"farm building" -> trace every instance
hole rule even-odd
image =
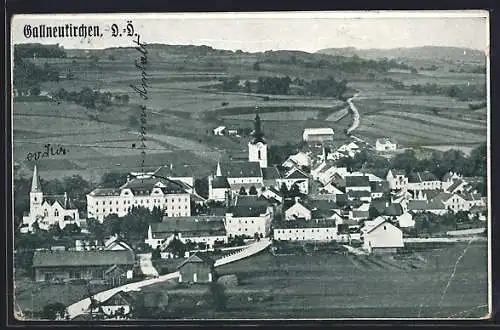
[[[404,247],[403,234],[401,230],[382,217],[378,217],[371,221],[366,221],[364,226],[361,229],[361,237],[363,241],[363,248],[372,253],[396,252],[398,248]]]
[[[80,226],[80,220],[78,208],[76,209],[66,193],[63,195],[51,195],[53,196],[44,195],[40,182],[36,165],[35,164],[33,174],[30,195],[30,207],[28,215],[23,216],[23,220],[21,230],[23,232],[31,232],[33,229],[33,225],[36,221],[40,229],[47,230],[53,225],[59,225],[60,228],[64,228],[67,224],[75,224]]]
[[[175,237],[184,243],[192,242],[197,244],[201,243],[205,244],[207,249],[211,249],[217,243],[227,243],[227,236],[223,221],[223,217],[217,216],[193,216],[189,217],[167,218],[159,223],[153,223],[149,225],[147,237],[144,242],[155,249],[159,246],[163,251]]]
[[[35,251],[33,258],[33,266],[35,277],[35,281],[66,280],[78,279],[93,280],[113,280],[109,274],[112,273],[118,275],[119,279],[130,278],[135,264],[135,255],[128,251],[96,250],[92,251]]]
[[[397,148],[397,144],[393,141],[387,138],[383,138],[385,139],[377,139],[375,145],[375,150],[380,152],[384,152],[395,151]]]
[[[308,142],[320,142],[333,141],[334,137],[334,132],[332,128],[305,128],[303,134],[303,141]]]
[[[277,225],[277,228],[273,229],[273,236],[275,240],[290,241],[332,241],[337,239],[337,228],[334,220],[321,219],[323,220],[313,220],[309,221],[305,220],[294,220],[282,222],[281,224]]]
[[[181,263],[177,268],[180,274],[178,279],[179,283],[209,283],[213,281],[215,276],[214,261],[207,256],[199,253],[195,253]]]

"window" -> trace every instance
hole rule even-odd
[[[112,203],[112,201],[109,201],[110,206]]]
[[[59,213],[57,209],[54,211],[54,216],[58,217],[59,215]]]
[[[386,230],[386,226],[384,226],[384,230]]]
[[[110,212],[112,212],[112,208],[110,208]]]
[[[118,205],[118,200],[116,200],[116,204]]]
[[[96,205],[99,205],[99,203],[100,202],[96,201]],[[35,200],[36,202],[36,197]]]
[[[99,209],[98,210],[97,208],[96,213],[99,213]]]

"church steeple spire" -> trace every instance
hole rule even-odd
[[[217,166],[216,172],[216,176],[218,177],[222,176],[221,168],[220,165],[220,161],[218,161]]]
[[[41,187],[39,179],[36,165],[35,164],[34,168],[32,181],[31,192],[41,192]]]
[[[263,132],[262,131],[260,117],[258,111],[258,107],[256,107],[255,110],[256,114],[254,122],[254,127],[252,143],[255,143],[260,142],[265,143],[264,136]]]

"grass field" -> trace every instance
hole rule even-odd
[[[229,299],[227,312],[215,313],[215,317],[234,318],[297,318],[402,317],[450,317],[458,315],[464,317],[481,317],[487,315],[487,247],[484,243],[467,246],[463,244],[401,256],[368,256],[364,257],[320,254],[312,255],[276,257],[267,252],[245,260],[217,268],[218,274],[237,274],[241,284],[234,289],[227,289]],[[270,295],[274,298],[268,302],[257,302],[256,297]],[[465,254],[458,263],[453,277],[451,278],[457,259],[465,250]],[[253,297],[253,303],[249,303],[247,297]]]

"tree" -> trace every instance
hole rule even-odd
[[[157,260],[161,258],[161,252],[159,247],[158,247],[154,250],[153,250],[152,254],[152,258],[153,260]]]
[[[53,303],[51,303],[44,306],[42,312],[42,317],[45,319],[54,320],[58,318],[58,317],[63,318],[66,316],[67,312],[66,307],[63,303],[57,302]]]
[[[289,193],[289,191],[285,183],[283,182],[280,187],[280,192],[284,198],[288,197]]]
[[[209,290],[208,295],[211,299],[215,307],[216,311],[222,311],[226,309],[227,303],[228,298],[227,297],[224,286],[221,284],[216,282],[212,282],[209,286]]]
[[[302,196],[302,194],[298,185],[299,184],[294,183],[291,187],[290,191],[289,192],[289,197],[293,198]]]
[[[36,85],[34,86],[30,89],[30,95],[33,96],[39,96],[41,92],[40,87]]]
[[[244,89],[246,93],[251,93],[252,91],[251,84],[249,80],[246,80],[245,82]]]
[[[239,195],[247,195],[247,193],[245,187],[241,186],[243,187],[240,188]]]
[[[205,176],[205,178],[199,179],[195,179],[194,186],[196,193],[205,198],[206,198],[210,197],[208,196],[209,192],[208,180]]]
[[[256,71],[260,71],[260,66],[259,62],[255,62],[253,65],[253,70]]]
[[[380,214],[376,207],[370,206],[369,209],[369,218],[372,219],[376,218],[376,217],[380,216]]]
[[[251,186],[249,190],[249,195],[257,195],[257,193],[258,193],[256,188],[255,186]]]
[[[106,173],[101,177],[100,186],[104,188],[116,188],[121,186],[127,182],[128,173],[124,172],[120,172],[112,171],[114,172],[110,172]]]

